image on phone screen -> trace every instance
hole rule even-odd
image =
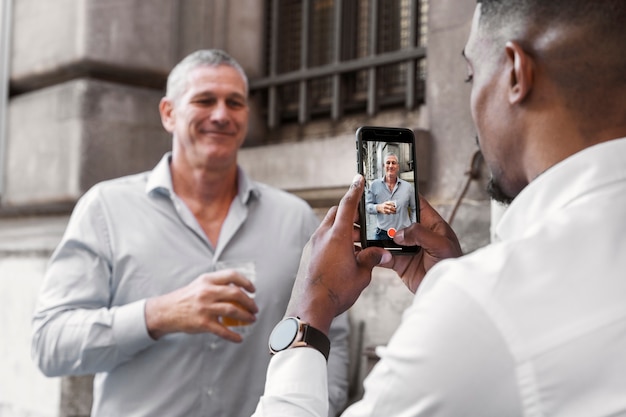
[[[414,138],[413,132],[408,129],[373,127],[362,127],[357,132],[357,143],[359,172],[365,177],[365,190],[360,209],[361,227],[361,242],[363,247],[372,246],[383,247],[395,252],[404,253],[415,253],[419,246],[405,246],[394,244],[393,238],[397,232],[419,221],[419,204],[415,161]]]

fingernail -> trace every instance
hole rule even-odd
[[[404,230],[401,230],[397,231],[394,237],[394,240],[398,240],[400,241],[404,240]]]
[[[391,261],[392,260],[392,256],[390,252],[385,252],[381,258],[379,263],[380,265],[385,264]]]
[[[354,178],[353,177],[353,182],[354,184],[358,184],[359,183],[361,179],[361,175],[360,174],[356,174]]]

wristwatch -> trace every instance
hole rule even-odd
[[[328,361],[330,346],[330,341],[324,333],[305,322],[301,321],[299,317],[287,317],[277,324],[270,335],[269,340],[269,349],[272,354],[294,347],[298,347],[309,346],[314,348],[321,352]]]

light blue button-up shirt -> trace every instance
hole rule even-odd
[[[376,215],[378,227],[386,231],[392,228],[398,230],[407,227],[416,221],[416,206],[415,189],[413,185],[406,181],[398,178],[393,190],[390,191],[383,178],[373,180],[366,192],[366,209],[367,213]],[[386,214],[378,213],[376,209],[376,205],[388,201],[396,201],[396,214]]]
[[[222,228],[217,246],[213,247],[187,206],[173,192],[168,153],[153,171],[104,182],[95,186],[78,202],[61,242],[52,257],[45,276],[34,320],[33,355],[43,372],[50,376],[95,373],[93,416],[250,416],[262,392],[269,359],[267,341],[272,328],[284,315],[303,248],[319,221],[306,202],[292,195],[251,180],[239,169],[239,193],[233,201]],[[156,341],[148,336],[144,315],[145,299],[183,287],[204,273],[213,271],[217,262],[227,260],[252,260],[256,265],[255,301],[259,307],[258,321],[244,329],[244,341],[238,345],[211,334],[169,334]],[[339,408],[345,399],[347,386],[347,319],[343,317],[334,322],[329,370],[336,378],[329,388],[331,398]]]

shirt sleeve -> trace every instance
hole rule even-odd
[[[155,342],[148,334],[145,323],[145,300],[140,300],[124,306],[109,306],[112,295],[111,284],[111,257],[105,215],[96,197],[97,192],[90,192],[80,201],[70,219],[65,234],[50,260],[40,292],[38,303],[33,319],[32,357],[46,376],[56,376],[74,374],[86,374],[107,371],[132,358],[134,354]]]
[[[272,357],[268,370],[264,395],[260,399],[253,417],[326,417],[328,413],[327,366],[324,356],[316,349],[305,347],[300,347],[286,350],[278,353]]]
[[[377,205],[376,196],[374,191],[374,187],[376,187],[376,183],[372,181],[372,183],[366,190],[366,212],[370,214],[377,214],[376,205]]]

